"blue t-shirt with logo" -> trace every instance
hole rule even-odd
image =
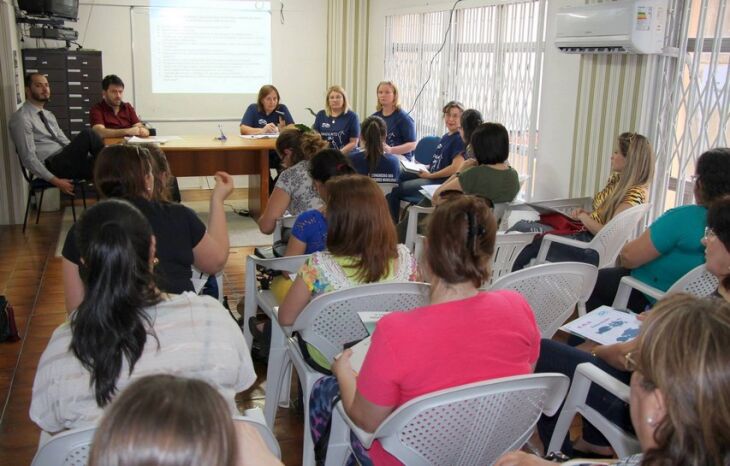
[[[359,138],[360,134],[360,122],[356,113],[350,110],[343,114],[333,117],[327,115],[325,110],[321,110],[316,116],[313,128],[315,131],[321,134],[322,138],[328,142],[331,148],[340,150],[349,143],[351,138]]]
[[[401,171],[399,158],[393,154],[385,153],[380,159],[373,173],[369,173],[369,162],[366,156],[366,152],[362,150],[355,150],[350,155],[350,159],[354,169],[359,174],[369,176],[377,182],[382,182],[395,183],[399,181]]]
[[[248,106],[241,120],[241,124],[255,128],[262,128],[267,125],[265,124],[272,123],[278,126],[280,117],[284,119],[286,125],[293,124],[294,121],[287,107],[283,104],[279,104],[276,110],[267,115],[263,112],[259,112],[257,104],[254,103]],[[276,111],[283,113],[282,115]]]
[[[455,132],[452,134],[445,134],[441,139],[435,150],[429,170],[432,173],[436,172],[451,165],[455,156],[463,152],[464,150],[464,144],[459,132]]]
[[[387,117],[383,115],[382,110],[373,114],[384,119],[387,127],[386,144],[391,147],[402,145],[402,144],[416,141],[416,133],[414,120],[402,109],[398,109]],[[410,159],[414,156],[412,151],[403,155]]]

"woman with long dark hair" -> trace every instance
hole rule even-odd
[[[382,118],[373,115],[365,119],[361,126],[361,151],[353,152],[350,156],[353,165],[358,174],[369,176],[377,182],[397,183],[401,175],[400,164],[399,159],[394,155],[384,151],[387,130],[385,122]]]
[[[101,202],[88,209],[77,224],[75,235],[81,258],[79,270],[84,290],[82,301],[66,323],[57,328],[40,360],[34,384],[30,416],[44,431],[52,433],[67,429],[93,425],[101,415],[102,410],[132,379],[157,372],[186,375],[204,379],[214,384],[233,408],[235,394],[249,387],[256,379],[248,349],[239,327],[217,300],[187,292],[178,295],[162,292],[155,283],[154,268],[156,264],[157,241],[145,216],[128,202],[114,199]]]
[[[234,188],[232,176],[224,172],[216,172],[215,177],[216,183],[210,198],[208,228],[193,211],[184,205],[166,202],[156,196],[153,160],[147,148],[120,144],[105,147],[96,159],[94,170],[95,188],[103,198],[117,198],[127,200],[140,210],[151,225],[156,239],[159,264],[156,268],[156,283],[162,291],[177,294],[194,289],[191,279],[193,265],[202,272],[213,275],[223,270],[229,254],[229,239],[223,203]],[[74,236],[75,224],[70,230],[64,241],[62,271],[67,312],[73,311],[83,299],[84,288],[79,274],[80,258],[79,249]]]

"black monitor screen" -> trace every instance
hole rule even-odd
[[[25,10],[28,14],[37,15],[44,15],[68,19],[77,19],[78,15],[79,0],[19,0],[18,4],[21,10]]]

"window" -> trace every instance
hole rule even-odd
[[[532,0],[472,8],[454,10],[450,32],[439,56],[433,57],[441,47],[449,25],[450,11],[444,11],[390,16],[386,18],[385,76],[397,84],[401,92],[401,104],[415,119],[418,138],[428,135],[440,135],[445,131],[440,107],[450,100],[459,100],[468,108],[475,108],[481,111],[486,121],[495,121],[504,124],[510,132],[510,161],[518,172],[532,175],[538,139],[537,121],[543,48],[544,44],[545,0]],[[411,108],[418,92],[428,79],[415,107]]]
[[[727,147],[730,140],[730,9],[724,0],[694,0],[690,1],[674,0],[673,11],[668,28],[671,35],[668,40],[673,56],[663,57],[661,64],[661,80],[657,116],[657,143],[658,167],[652,194],[657,215],[668,208],[693,202],[692,178],[697,158],[708,149],[716,147]]]

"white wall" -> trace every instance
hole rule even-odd
[[[567,196],[569,188],[573,130],[578,89],[579,56],[559,53],[553,44],[555,32],[554,16],[557,8],[567,5],[581,4],[583,0],[548,0],[546,42],[543,70],[543,85],[540,105],[539,124],[540,131],[533,199],[543,199]],[[372,0],[371,7],[368,83],[368,102],[375,102],[375,90],[377,83],[382,80],[384,72],[385,34],[385,16],[416,12],[449,10],[454,2],[450,0],[401,0],[396,3],[389,0]],[[467,0],[459,3],[458,8],[471,8],[504,2],[490,0]]]
[[[327,7],[326,0],[289,0],[284,3],[284,25],[280,19],[279,2],[272,2],[272,70],[273,82],[281,92],[282,100],[290,109],[295,120],[311,125],[314,119],[304,107],[312,107],[317,111],[322,105],[325,88],[326,30]],[[130,19],[132,7],[148,7],[153,2],[145,0],[88,0],[80,2],[78,23],[66,22],[79,32],[79,41],[85,49],[94,49],[102,51],[103,74],[118,74],[125,82],[125,99],[136,106],[133,74],[133,58],[135,49],[148,48],[150,44],[134,42]],[[222,124],[225,133],[229,136],[238,134],[238,125],[246,106],[255,101],[255,96],[236,95],[233,89],[230,98],[240,100],[240,112],[224,115],[222,121],[206,121],[196,112],[195,105],[190,105],[187,112],[176,116],[190,121],[158,121],[143,114],[139,116],[158,129],[158,133],[171,135],[208,134],[212,137],[218,133],[218,124]],[[29,39],[24,43],[24,47],[59,47],[65,45],[60,42]],[[183,188],[196,188],[209,186],[203,179],[192,178],[180,181]],[[246,186],[247,177],[236,177],[236,186]],[[148,66],[137,59],[134,66]]]

